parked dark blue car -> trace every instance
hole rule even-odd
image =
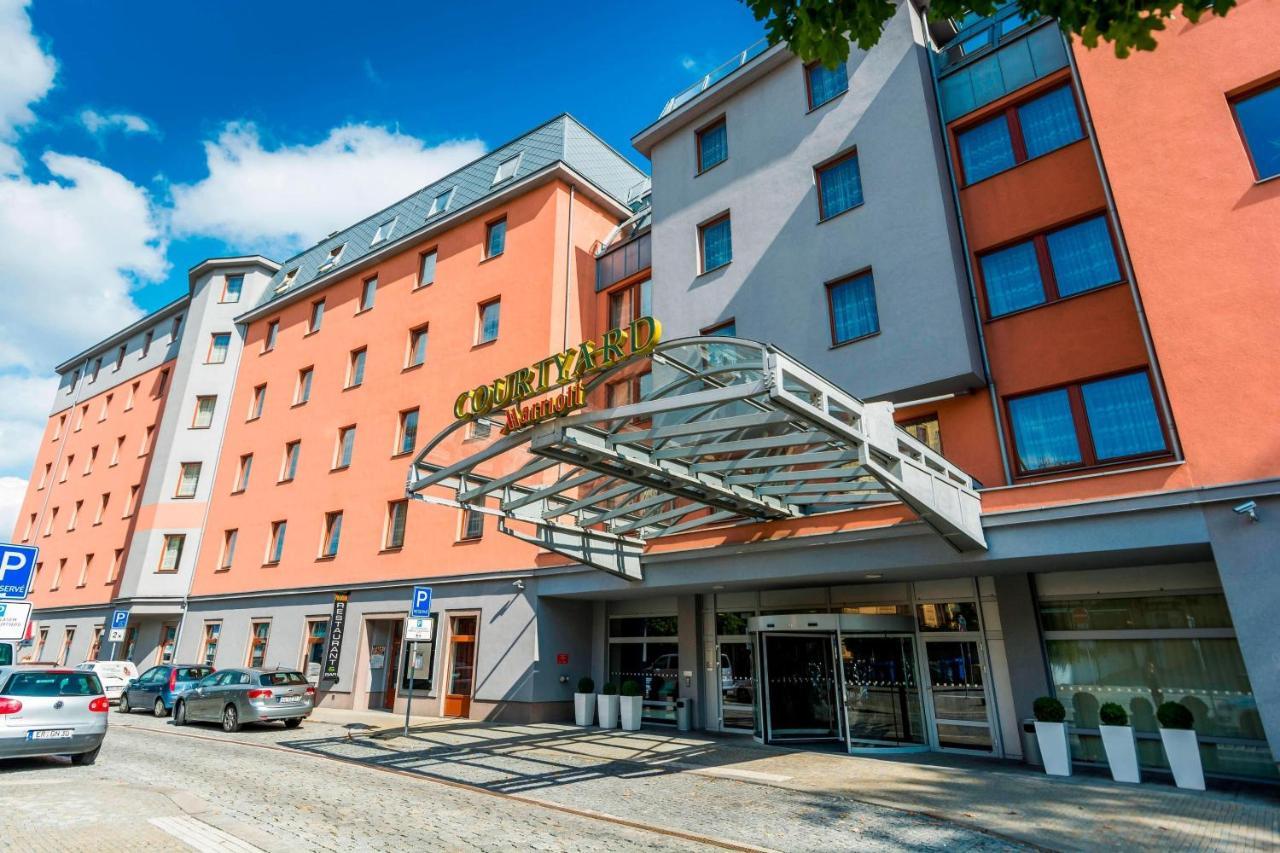
[[[200,680],[214,671],[212,667],[203,665],[163,664],[152,667],[128,683],[121,695],[119,702],[119,711],[126,713],[139,709],[149,709],[158,717],[166,716],[173,710],[175,700],[194,687]]]

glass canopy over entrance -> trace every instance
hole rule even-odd
[[[859,401],[772,346],[735,338],[697,337],[664,342],[644,356],[589,370],[579,383],[556,394],[560,409],[534,403],[534,419],[502,414],[519,404],[459,418],[427,444],[412,462],[406,491],[416,499],[499,517],[500,530],[585,564],[635,580],[641,579],[640,555],[647,541],[704,527],[803,517],[901,501],[958,551],[985,549],[978,498],[972,478],[894,424],[892,404]],[[563,408],[565,415],[544,419]]]

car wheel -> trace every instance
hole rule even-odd
[[[132,709],[130,706],[128,695],[127,693],[122,693],[118,705],[120,712],[124,714],[129,714]]]
[[[160,718],[166,717],[168,712],[165,707],[162,699],[157,698],[153,707],[153,712],[155,717]]]
[[[234,733],[240,731],[240,723],[238,719],[238,714],[234,705],[226,705],[222,719],[222,727],[225,733]]]
[[[186,708],[184,702],[178,701],[175,705],[173,713],[173,722],[175,726],[184,726],[187,722]]]
[[[292,719],[286,719],[284,722],[285,727],[288,729],[295,729],[300,726],[302,722],[302,718],[294,718]]]
[[[88,752],[70,755],[71,763],[76,766],[85,766],[94,764],[99,754],[101,748],[100,746]]]

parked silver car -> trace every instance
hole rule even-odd
[[[0,759],[67,754],[74,765],[94,764],[107,731],[109,703],[98,676],[94,672],[46,666],[0,666]]]
[[[248,668],[221,670],[204,678],[192,689],[177,699],[173,713],[174,725],[183,725],[192,722],[220,722],[224,731],[235,732],[248,723],[282,721],[287,728],[296,728],[313,711],[315,689],[299,671],[284,669],[263,669]]]

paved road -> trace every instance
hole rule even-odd
[[[111,732],[95,767],[77,768],[58,758],[0,764],[0,848],[35,851],[170,850],[191,849],[212,851],[431,850],[711,850],[722,844],[790,850],[1009,850],[1015,847],[970,830],[889,809],[692,774],[637,772],[635,765],[618,767],[613,780],[561,766],[535,790],[522,792],[484,784],[477,771],[503,775],[520,756],[471,754],[453,770],[433,759],[427,776],[409,762],[396,762],[402,772],[389,772],[372,764],[373,742],[350,742],[341,727],[310,722],[300,731],[258,727],[232,736],[208,726],[175,730],[170,721],[113,712]],[[372,762],[365,764],[337,761],[325,754]],[[547,805],[511,798],[509,792],[539,800]],[[450,782],[487,788],[492,794]]]

